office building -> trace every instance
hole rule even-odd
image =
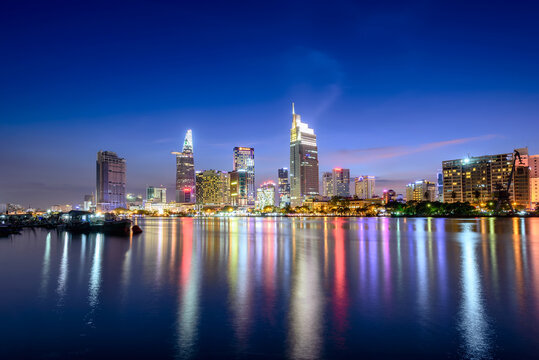
[[[126,196],[126,199],[128,208],[140,206],[142,206],[143,202],[143,196],[141,195],[136,195],[132,193],[128,193]]]
[[[431,202],[436,201],[436,184],[432,182],[425,180],[419,180],[414,182],[407,185],[406,188],[406,197],[407,201],[427,201]]]
[[[396,192],[393,190],[391,189],[387,190],[387,189],[383,191],[382,195],[383,203],[386,204],[387,204],[395,200],[396,200]]]
[[[195,176],[194,157],[193,146],[192,131],[189,129],[186,134],[181,152],[173,152],[172,154],[176,155],[176,202],[181,203],[195,203]]]
[[[536,209],[539,205],[539,155],[532,155],[528,157],[528,162],[530,170],[530,177],[529,181],[530,185],[530,189],[529,191],[530,195],[531,209]]]
[[[443,202],[443,171],[441,170],[440,169],[437,173],[436,186],[437,184],[437,192],[436,197],[437,201]]]
[[[370,199],[374,198],[375,192],[375,176],[365,175],[364,176],[360,176],[355,179],[355,195],[360,199]]]
[[[323,172],[322,175],[322,196],[332,198],[334,195],[333,188],[334,190],[333,181],[333,176],[332,172]]]
[[[257,191],[257,209],[263,209],[267,206],[275,206],[275,194],[276,196],[275,187],[275,183],[268,181],[261,184]]]
[[[93,210],[95,202],[94,199],[94,195],[92,194],[90,195],[85,195],[84,197],[83,206],[83,210],[85,211],[89,211]]]
[[[108,151],[99,151],[97,155],[96,168],[96,204],[98,210],[107,211],[113,210],[120,207],[126,208],[126,163],[125,159],[118,157],[116,153]]]
[[[254,206],[255,202],[255,171],[254,148],[246,147],[235,147],[233,150],[233,171],[240,173],[245,172],[245,181],[238,182],[238,186],[242,187],[238,193],[238,203],[243,204],[240,206]]]
[[[330,197],[330,198],[335,196],[342,197],[350,197],[350,169],[335,168],[330,172],[324,172],[322,176],[322,186],[323,196]]]
[[[480,203],[497,199],[497,192],[506,188],[511,174],[514,152],[500,154],[479,156],[453,160],[443,161],[442,165],[443,171],[443,200],[448,203],[461,202]],[[522,163],[517,160],[509,192],[509,197],[512,204],[517,207],[528,208],[530,204],[530,170],[528,166],[528,148],[517,149],[521,155]]]
[[[288,168],[282,168],[278,170],[278,175],[279,197],[279,207],[283,208],[290,205],[290,186]]]
[[[306,198],[311,198],[319,194],[319,172],[318,153],[316,140],[316,136],[313,130],[308,127],[308,124],[302,122],[300,115],[295,113],[294,104],[292,104],[292,127],[290,131],[290,168],[291,202],[291,206],[301,206],[303,202]]]
[[[197,206],[221,206],[230,205],[230,180],[229,173],[215,170],[206,170],[204,171],[199,171],[195,172],[196,184],[195,188],[196,192],[196,202]]]
[[[148,186],[146,192],[146,202],[159,203],[166,203],[166,188],[164,187],[158,187]]]
[[[230,202],[232,206],[247,207],[249,206],[248,195],[248,175],[247,171],[243,170],[236,171],[232,171],[229,173],[230,183]]]
[[[333,168],[333,180],[334,192],[336,196],[343,197],[350,197],[350,170],[341,168]]]

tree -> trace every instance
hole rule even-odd
[[[478,202],[481,195],[481,192],[477,189],[475,190],[474,191],[474,197],[476,201],[477,202]]]

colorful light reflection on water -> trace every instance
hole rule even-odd
[[[0,240],[0,357],[56,358],[61,357],[90,358],[102,356],[164,358],[229,357],[327,358],[356,356],[377,357],[454,357],[477,358],[532,357],[539,349],[539,219],[432,219],[346,218],[290,219],[256,218],[186,219],[147,219],[140,222],[145,231],[139,236],[119,238],[98,234],[78,235],[46,230],[25,231],[22,235]]]

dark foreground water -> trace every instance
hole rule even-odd
[[[100,234],[78,235],[46,230],[25,230],[22,235],[0,240],[0,358],[188,358],[192,357],[235,358],[382,358],[537,358],[539,351],[539,219],[405,219],[371,218],[268,219],[259,218],[187,219],[147,219],[139,222],[145,233],[131,238],[108,237]]]

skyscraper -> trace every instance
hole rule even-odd
[[[246,147],[234,147],[233,152],[233,171],[238,172],[245,172],[245,183],[241,182],[238,183],[239,186],[244,188],[239,189],[238,196],[238,205],[243,206],[253,206],[255,203],[255,171],[254,148]]]
[[[323,196],[331,198],[335,196],[344,197],[350,197],[350,173],[349,169],[335,168],[330,172],[323,172],[322,179],[322,192]]]
[[[195,176],[194,159],[193,148],[192,131],[189,129],[186,134],[183,145],[182,152],[171,152],[176,155],[176,201],[180,203],[193,203],[195,200]]]
[[[350,197],[350,170],[341,168],[334,168],[332,172],[333,184],[333,192],[334,196],[345,197]]]
[[[229,173],[230,179],[230,200],[232,206],[248,206],[248,198],[247,194],[248,188],[247,184],[248,182],[248,175],[247,171],[243,170],[239,170],[237,171],[232,171]]]
[[[301,116],[295,113],[293,102],[292,105],[292,112],[293,118],[292,127],[290,131],[290,170],[291,192],[291,206],[301,206],[305,198],[318,195],[319,191],[319,173],[318,154],[316,140],[316,136],[313,130],[308,127],[308,124],[301,122]]]
[[[116,153],[108,151],[100,151],[97,153],[96,170],[96,187],[97,193],[96,200],[97,210],[108,211],[121,207],[126,207],[126,160],[118,157]]]
[[[282,168],[278,170],[278,174],[279,196],[279,207],[285,207],[290,204],[290,186],[288,168]]]
[[[372,199],[374,196],[374,187],[376,179],[373,175],[364,175],[356,178],[355,183],[355,192],[356,196],[360,199]]]

